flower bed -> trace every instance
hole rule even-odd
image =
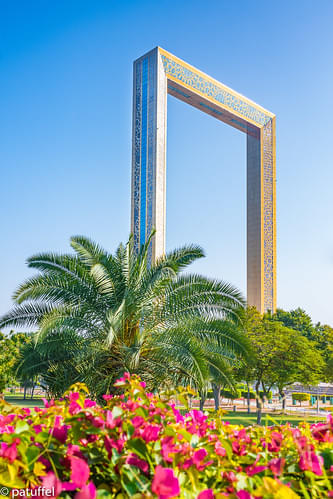
[[[116,385],[125,391],[121,396],[105,396],[106,405],[102,407],[89,399],[83,385],[78,385],[61,400],[45,402],[45,408],[19,409],[2,402],[0,420],[1,445],[0,454],[0,494],[3,488],[24,489],[54,491],[51,496],[45,493],[45,497],[60,497],[80,499],[109,498],[135,498],[157,497],[164,499],[175,497],[206,499],[227,497],[237,499],[263,498],[332,497],[333,445],[333,425],[332,416],[324,423],[310,425],[305,423],[296,428],[287,425],[276,427],[248,427],[234,426],[196,410],[192,410],[184,416],[176,409],[174,402],[146,392],[144,384],[138,378],[125,375]]]

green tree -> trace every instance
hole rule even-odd
[[[237,327],[244,300],[240,292],[228,283],[205,278],[199,275],[184,275],[180,272],[195,260],[204,256],[203,249],[194,245],[182,247],[163,256],[153,265],[149,265],[149,247],[152,235],[147,243],[136,253],[132,236],[126,245],[120,245],[114,255],[107,252],[89,239],[80,236],[70,239],[75,255],[38,254],[28,259],[29,268],[37,269],[40,273],[24,282],[13,295],[17,305],[0,320],[2,326],[34,326],[38,328],[37,339],[39,351],[49,356],[51,343],[54,352],[53,365],[59,379],[61,371],[64,380],[63,389],[76,379],[86,382],[95,396],[110,391],[115,378],[127,371],[140,374],[152,390],[163,384],[189,384],[201,390],[206,390],[214,368],[221,377],[227,377],[228,366],[241,356],[246,356],[247,341]],[[74,347],[66,368],[56,352],[66,337],[70,339],[74,336],[82,341],[80,348]]]
[[[270,315],[261,316],[255,309],[251,308],[245,312],[244,326],[254,354],[251,362],[244,365],[238,374],[238,379],[241,375],[246,381],[254,382],[257,399],[257,421],[261,422],[262,403],[264,398],[268,398],[269,393],[273,386],[277,387],[282,398],[284,407],[285,396],[284,392],[285,388],[295,382],[301,382],[305,384],[315,384],[320,380],[324,366],[323,360],[319,352],[314,348],[314,344],[308,340],[298,331],[285,327],[283,323],[273,319]],[[262,394],[259,392],[262,387]]]
[[[16,364],[18,356],[19,356],[20,348],[29,341],[29,335],[22,333],[14,333],[12,330],[7,336],[0,332],[0,393],[3,393],[6,387],[13,384],[17,384]]]
[[[314,325],[310,316],[301,308],[289,311],[285,311],[280,309],[273,316],[273,320],[277,320],[283,323],[287,327],[298,331],[309,340],[312,342],[312,347],[317,349],[322,356],[325,363],[323,370],[323,380],[329,381],[333,381],[333,328],[328,325],[323,325],[320,322]]]

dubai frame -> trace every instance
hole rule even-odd
[[[153,261],[165,252],[166,204],[166,141],[167,119],[167,94],[170,94],[223,122],[247,134],[247,303],[255,306],[262,313],[267,310],[276,311],[276,254],[275,131],[275,115],[159,47],[157,47],[134,62],[133,113],[131,230],[134,235],[134,244],[137,249],[145,242],[154,226],[157,231],[150,249],[150,257]]]

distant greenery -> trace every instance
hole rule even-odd
[[[18,370],[21,376],[32,377],[39,375],[51,394],[59,396],[75,381],[85,382],[95,398],[111,391],[114,380],[126,371],[139,374],[151,390],[158,390],[161,386],[190,385],[204,393],[212,380],[232,386],[231,367],[247,356],[248,343],[239,325],[242,310],[245,302],[240,292],[230,284],[196,275],[185,275],[180,273],[194,261],[204,256],[203,249],[194,245],[185,246],[170,252],[152,265],[149,264],[152,233],[147,243],[136,253],[132,236],[125,245],[121,244],[113,255],[86,237],[77,236],[70,240],[75,254],[59,255],[52,253],[38,254],[28,259],[28,266],[40,272],[20,286],[13,296],[17,305],[0,320],[0,326],[37,327],[35,342],[25,345],[21,352],[21,361]]]
[[[268,398],[268,394],[273,387],[277,388],[285,406],[285,389],[293,383],[298,382],[306,384],[316,384],[324,378],[325,363],[320,352],[315,343],[303,335],[300,331],[286,327],[283,322],[278,321],[278,315],[272,316],[268,314],[261,316],[255,308],[248,308],[244,313],[242,324],[246,335],[250,341],[253,354],[250,362],[245,362],[241,367],[236,369],[235,376],[241,380],[245,380],[248,384],[253,383],[256,391],[258,414],[257,422],[260,423],[263,399]]]
[[[295,401],[299,401],[301,406],[301,402],[309,401],[311,397],[311,395],[306,393],[292,393],[292,399]]]
[[[10,385],[17,385],[19,382],[16,371],[17,361],[21,350],[24,345],[31,341],[29,335],[22,333],[16,333],[12,332],[7,336],[0,332],[0,393],[3,393],[6,387]]]
[[[287,312],[280,309],[274,314],[273,319],[283,323],[287,327],[301,333],[303,337],[307,338],[322,356],[324,362],[322,374],[322,381],[333,382],[333,328],[328,325],[324,325],[319,322],[314,325],[311,318],[301,307]]]

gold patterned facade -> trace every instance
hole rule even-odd
[[[275,115],[161,48],[157,47],[134,62],[132,176],[132,197],[131,224],[136,248],[145,242],[152,228],[155,227],[156,233],[151,249],[151,258],[154,260],[165,251],[166,183],[166,138],[167,116],[167,93],[179,99],[247,134],[247,300],[249,305],[254,305],[260,312],[276,310],[276,251],[275,136]]]

